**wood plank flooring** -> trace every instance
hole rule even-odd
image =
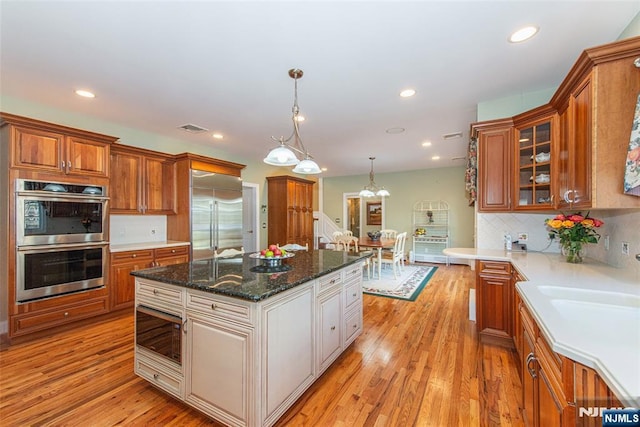
[[[521,389],[515,353],[503,348],[478,343],[474,322],[468,321],[468,292],[473,283],[473,272],[466,266],[438,266],[438,270],[415,302],[364,295],[364,332],[278,422],[278,426],[521,426]],[[0,426],[42,425],[47,426],[190,426],[219,425],[203,415],[163,393],[133,374],[133,318],[130,313],[11,346],[0,351]]]

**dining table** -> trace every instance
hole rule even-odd
[[[392,249],[395,243],[395,239],[391,238],[381,238],[374,240],[368,237],[359,237],[358,240],[358,248],[366,248],[377,249],[378,269],[378,280],[382,279],[381,278],[382,258],[382,249]]]

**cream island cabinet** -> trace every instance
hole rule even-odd
[[[302,394],[362,332],[362,272],[364,260],[361,256],[334,251],[300,251],[277,267],[266,267],[248,255],[224,259],[210,259],[132,272],[136,277],[136,326],[135,373],[154,385],[218,421],[231,426],[272,426]]]

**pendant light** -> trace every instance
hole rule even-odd
[[[288,72],[289,76],[294,79],[294,104],[292,109],[293,133],[286,139],[283,137],[277,138],[273,136],[271,138],[280,145],[270,151],[263,161],[268,164],[276,166],[295,166],[293,172],[301,174],[319,174],[321,171],[318,165],[306,149],[299,134],[298,122],[299,110],[297,96],[297,80],[303,76],[303,71],[299,69],[290,69]],[[297,157],[300,155],[301,159]]]
[[[381,197],[390,196],[390,193],[383,187],[385,186],[379,187],[375,184],[374,178],[373,163],[376,157],[368,157],[371,161],[371,168],[369,176],[370,178],[369,184],[367,185],[360,191],[359,196],[367,198],[370,197],[379,196]]]

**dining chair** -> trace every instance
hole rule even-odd
[[[235,256],[244,254],[245,252],[243,246],[239,249],[233,248],[229,248],[221,250],[222,251],[216,250],[214,252],[214,258],[226,258],[233,257]]]
[[[384,238],[396,238],[398,233],[397,230],[389,229],[382,229],[384,230],[380,230],[381,237]]]
[[[376,263],[381,262],[381,268],[385,265],[391,265],[393,269],[394,279],[398,279],[398,274],[402,269],[403,249],[406,238],[407,233],[404,232],[397,235],[395,240],[393,249],[390,253],[391,256],[383,254],[382,258],[379,261],[378,258],[373,258],[374,272],[376,269]]]
[[[303,246],[298,244],[292,243],[288,243],[290,244],[282,245],[284,246],[276,245],[281,249],[283,249],[287,251],[307,251],[309,250],[308,243]]]

